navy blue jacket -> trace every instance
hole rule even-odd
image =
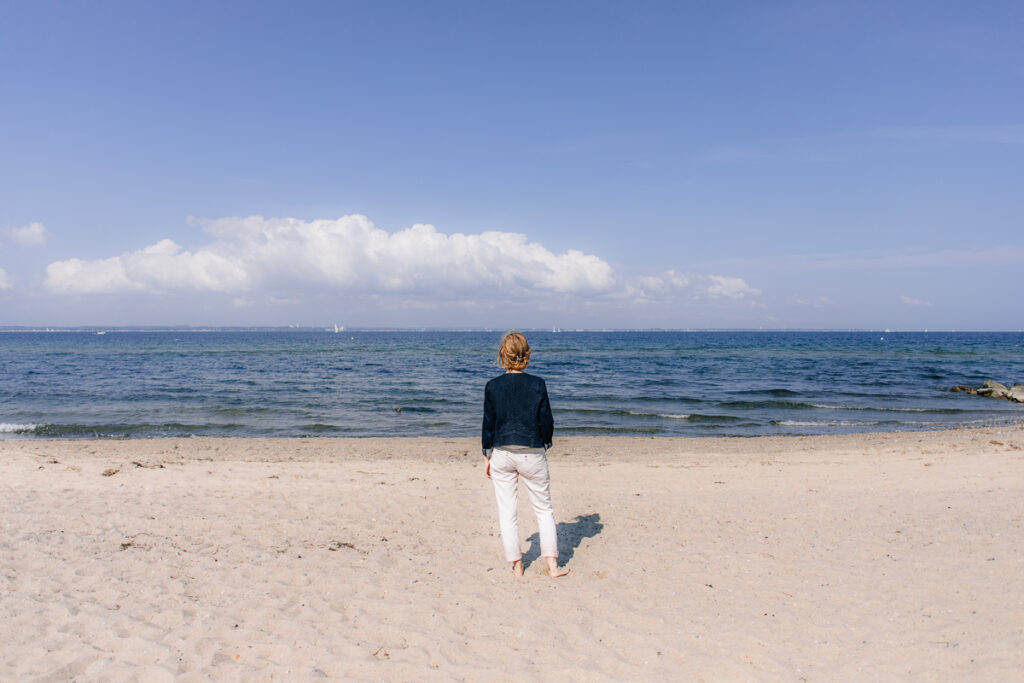
[[[482,433],[482,448],[485,457],[489,457],[492,447],[499,446],[551,447],[554,425],[545,382],[541,377],[525,373],[506,373],[491,380],[486,384]]]

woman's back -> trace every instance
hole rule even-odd
[[[497,446],[520,446],[549,448],[552,444],[553,422],[545,381],[538,376],[522,372],[508,372],[491,380],[486,384],[482,438],[484,450]]]

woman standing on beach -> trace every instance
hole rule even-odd
[[[518,481],[522,478],[538,521],[541,553],[547,560],[549,577],[556,578],[568,573],[568,569],[558,567],[557,535],[550,495],[550,485],[546,451],[552,445],[553,421],[545,382],[542,378],[523,372],[530,360],[530,347],[525,337],[517,332],[510,332],[503,337],[500,347],[498,362],[507,371],[486,384],[482,433],[482,447],[486,462],[485,473],[493,483],[497,502],[501,534],[506,557],[518,577],[524,573],[520,543],[517,514],[518,502]]]

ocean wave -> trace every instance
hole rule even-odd
[[[176,423],[148,424],[88,424],[73,423],[69,424],[34,424],[31,429],[21,430],[16,433],[48,438],[127,438],[138,436],[147,437],[192,436],[198,433],[219,433],[250,429],[252,427],[238,423],[195,425]]]
[[[744,418],[730,415],[690,413],[668,413],[639,411],[623,409],[577,408],[563,408],[556,411],[560,414],[568,413],[587,416],[606,416],[610,417],[621,416],[648,418],[655,418],[701,422],[736,422]]]
[[[566,408],[560,407],[556,409],[556,415],[567,414],[571,414],[587,416],[612,417],[653,417],[658,416],[658,413],[643,411],[637,411],[621,408]]]
[[[730,393],[743,393],[767,395],[777,397],[800,396],[801,392],[791,390],[783,388],[774,388],[770,389],[753,390],[739,391],[728,392]]]
[[[943,409],[921,408],[902,408],[875,406],[851,406],[810,403],[809,405],[815,408],[833,410],[862,411],[867,410],[871,411],[888,412],[928,413],[951,414],[965,412],[959,409]]]
[[[663,395],[661,396],[634,396],[630,397],[630,401],[647,402],[660,402],[694,404],[705,403],[706,399],[703,397],[678,395]],[[692,389],[693,393],[703,393],[706,389],[703,390],[699,387]]]
[[[859,406],[855,406],[833,405],[827,404],[809,403],[808,405],[813,408],[831,410],[871,410],[874,408]]]
[[[759,401],[739,401],[722,401],[717,404],[723,408],[744,409],[767,409],[774,408],[788,410],[825,410],[848,411],[863,411],[909,413],[957,414],[967,412],[959,408],[891,407],[880,405],[872,406],[835,404],[808,402],[771,400]]]
[[[707,414],[691,413],[687,419],[692,422],[727,422],[731,423],[736,422],[742,422],[745,418],[729,415]]]
[[[313,423],[299,426],[299,430],[314,432],[334,431],[342,429],[335,425],[319,423]]]
[[[719,406],[727,408],[746,408],[757,409],[772,408],[795,409],[806,409],[818,407],[814,404],[802,402],[790,401],[767,400],[761,401],[735,400],[737,401],[722,401],[718,403]]]
[[[828,427],[845,426],[851,427],[872,426],[882,423],[879,421],[846,421],[830,420],[818,421],[810,420],[806,421],[796,420],[772,420],[771,424],[779,426],[800,427],[815,427],[824,426]]]
[[[252,406],[243,408],[221,407],[211,408],[212,412],[219,415],[235,416],[242,417],[252,414],[269,412],[271,409],[264,406]]]
[[[0,434],[8,434],[27,433],[35,430],[41,425],[29,423],[0,423]]]
[[[700,403],[704,403],[706,399],[681,396],[660,396],[642,395],[634,396],[610,394],[591,394],[584,392],[579,392],[576,394],[568,395],[567,398],[584,397],[589,400],[596,401],[601,401],[639,403],[686,403],[691,404]]]
[[[579,435],[596,434],[619,434],[623,435],[646,434],[659,434],[663,430],[653,427],[622,427],[600,426],[567,426],[565,427],[559,427],[558,431],[565,433],[574,433]]]
[[[655,417],[669,419],[677,419],[684,420],[689,418],[690,414],[655,413],[628,410],[624,414],[643,417]]]
[[[744,432],[734,430],[742,430],[747,428],[762,429],[765,425],[755,422],[730,422],[726,428],[720,424],[711,423],[705,424],[695,424],[690,427],[695,430],[703,430],[709,435],[733,436],[744,435]],[[720,431],[726,429],[729,431]]]

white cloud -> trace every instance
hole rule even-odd
[[[658,296],[687,289],[692,281],[691,277],[673,270],[669,270],[658,276],[644,276],[637,278],[636,286],[641,296]]]
[[[18,244],[25,247],[40,246],[45,244],[47,237],[47,232],[45,227],[42,223],[34,222],[23,226],[4,230],[7,235]]]
[[[46,286],[53,291],[65,293],[103,293],[141,289],[128,278],[121,258],[115,257],[105,260],[84,261],[76,258],[55,262],[47,266],[45,280]]]
[[[7,272],[0,267],[0,291],[12,289],[13,287],[13,282],[10,276],[6,273]]]
[[[731,277],[711,275],[706,277],[712,284],[705,289],[710,296],[715,297],[743,298],[747,296],[757,296],[761,294],[761,291],[749,286],[743,279],[736,277]]]
[[[152,246],[117,257],[90,261],[71,259],[52,263],[47,267],[45,281],[47,287],[54,292],[84,294],[135,291],[172,291],[176,290],[237,291],[247,286],[247,275],[241,266],[215,252],[203,250],[195,253],[183,250],[171,240],[165,239]]]
[[[905,295],[901,295],[900,299],[904,304],[918,306],[931,306],[932,303],[916,298],[910,297]]]
[[[627,287],[627,293],[641,300],[655,300],[678,296],[686,296],[693,299],[708,298],[714,299],[723,297],[735,299],[759,296],[761,291],[748,285],[742,278],[726,276],[683,273],[673,270],[669,270],[657,276],[643,276],[635,279],[635,283]]]
[[[105,293],[131,291],[168,292],[191,290],[222,292],[248,292],[262,286],[313,284],[348,291],[419,292],[437,290],[484,291],[489,287],[508,291],[527,290],[566,293],[589,293],[610,290],[615,283],[611,267],[599,258],[573,249],[557,255],[518,233],[488,232],[475,235],[438,233],[433,226],[420,224],[392,234],[377,228],[364,216],[353,215],[334,220],[303,221],[298,219],[228,218],[205,222],[202,227],[215,238],[213,242],[190,251],[169,240],[111,258],[88,261],[70,259],[49,264],[44,284],[52,291],[62,293]]]
[[[435,300],[484,302],[509,299],[542,301],[552,294],[585,296],[591,301],[618,301],[669,302],[681,299],[741,299],[761,294],[741,278],[666,271],[659,275],[628,279],[616,277],[610,265],[599,257],[572,248],[558,255],[520,233],[496,232],[443,234],[430,225],[418,224],[393,234],[377,228],[365,216],[352,215],[333,220],[266,219],[258,216],[195,222],[212,238],[205,244],[187,250],[168,238],[148,247],[108,258],[93,260],[70,259],[53,262],[46,269],[44,284],[51,292],[63,294],[214,292],[232,294],[234,307],[248,307],[258,295],[268,302],[301,300],[302,291],[326,291],[374,296],[434,294]],[[411,305],[408,295],[403,297],[404,305]]]

